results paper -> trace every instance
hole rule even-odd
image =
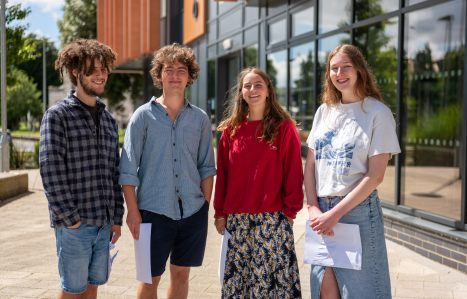
[[[151,223],[140,223],[139,241],[134,240],[135,253],[136,271],[136,279],[145,283],[152,284],[151,263],[150,249],[151,233]]]
[[[328,236],[318,235],[310,226],[310,220],[306,220],[305,251],[304,263],[314,265],[326,266],[351,269],[357,270],[361,270],[362,256],[362,248],[359,227],[357,224],[347,224],[339,223],[333,228],[334,236]]]

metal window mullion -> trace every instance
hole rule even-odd
[[[314,49],[315,47],[314,56],[314,86],[313,90],[314,104],[313,110],[315,115],[318,108],[318,88],[319,84],[318,71],[318,57],[319,45],[319,41],[316,37],[318,36],[319,30],[319,19],[318,21],[319,13],[319,0],[315,0],[314,26],[315,26],[314,30],[316,34],[315,37],[315,42]]]
[[[396,131],[399,143],[401,147],[401,154],[395,155],[395,175],[394,198],[394,204],[397,206],[402,203],[402,199],[403,193],[401,189],[402,185],[402,180],[401,169],[403,161],[402,156],[406,157],[405,156],[405,150],[402,145],[402,140],[403,126],[402,122],[403,118],[402,116],[403,110],[403,98],[402,100],[403,92],[403,87],[404,51],[404,31],[405,17],[399,9],[398,45],[397,58],[397,82],[396,105]],[[404,5],[403,4],[404,0],[400,0],[400,6]]]
[[[355,16],[356,10],[355,8],[356,4],[356,0],[351,0],[351,7],[350,24],[350,28],[351,26],[350,33],[350,44],[353,45],[355,44],[355,39],[354,28],[353,26],[355,22]]]
[[[462,144],[461,142],[462,149],[461,158],[462,156],[461,185],[461,219],[460,224],[458,228],[463,230],[467,230],[467,142],[466,144],[467,138],[467,78],[466,74],[467,70],[467,52],[464,51],[464,68],[463,101],[463,107]],[[464,50],[465,48],[465,44],[467,40],[467,25],[466,18],[464,18],[464,24],[460,24],[464,26]],[[467,11],[467,4],[465,7]],[[464,12],[466,15],[467,17],[467,12]]]

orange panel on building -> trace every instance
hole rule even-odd
[[[185,45],[196,39],[200,37],[206,33],[206,0],[184,0],[184,19],[183,42]]]
[[[146,54],[151,54],[160,47],[160,0],[97,0],[97,39],[102,42],[110,46],[118,54],[116,63],[117,65],[125,62],[130,59],[136,59],[140,58]]]

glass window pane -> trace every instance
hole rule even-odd
[[[208,57],[211,58],[215,57],[217,53],[216,48],[217,50],[217,46],[215,45],[208,47]]]
[[[249,45],[257,42],[258,40],[258,26],[254,26],[254,27],[248,29],[244,31],[244,43],[245,45]]]
[[[215,20],[207,25],[208,43],[215,41],[217,39],[216,28],[217,30],[216,22]]]
[[[415,4],[426,1],[427,0],[406,0],[405,2],[405,6],[409,6]]]
[[[286,109],[286,100],[287,78],[287,50],[277,52],[273,53],[267,55],[267,72],[271,79],[273,83],[278,101],[283,108]]]
[[[286,10],[288,0],[269,0],[267,6],[267,14],[268,16],[272,16],[283,12]]]
[[[301,130],[299,134],[302,142],[305,142],[308,136],[312,126],[314,111],[314,101],[313,97],[314,87],[314,42],[310,42],[305,44],[291,48],[290,51],[290,91],[289,110],[292,116],[297,122]]]
[[[235,11],[224,16],[220,18],[219,19],[219,37],[220,37],[236,29],[239,29],[242,25],[241,21],[242,19],[242,11],[243,10],[239,9]]]
[[[356,21],[360,21],[376,16],[391,12],[397,10],[399,7],[399,0],[381,0],[377,1],[371,0],[356,0],[355,5],[355,17]]]
[[[269,44],[273,44],[278,42],[283,41],[286,39],[286,18],[271,24],[269,24]]]
[[[215,89],[217,83],[216,80],[216,64],[215,60],[211,60],[209,61],[208,62],[208,95],[207,108],[207,112],[209,116],[211,124],[211,126],[214,130],[216,127],[216,121],[215,117],[216,111],[216,100]],[[213,140],[215,140],[215,135],[216,135],[215,131],[213,131]]]
[[[292,36],[298,36],[298,35],[313,31],[314,29],[314,7],[312,6],[307,8],[306,8],[292,15]]]
[[[213,0],[209,0],[208,3],[208,12],[207,19],[209,20],[214,19],[217,15],[217,2],[216,2]]]
[[[245,24],[247,24],[253,22],[258,21],[259,17],[259,9],[260,8],[256,7],[245,6]]]
[[[258,48],[258,44],[254,44],[252,45],[244,48],[244,67],[253,67],[257,66],[257,58]]]
[[[355,44],[362,52],[368,63],[375,77],[377,85],[385,102],[389,105],[393,113],[396,113],[397,81],[397,58],[398,36],[398,18],[396,17],[364,27],[355,30]],[[393,157],[388,163],[383,181],[378,187],[378,192],[380,199],[385,201],[394,202],[395,179],[395,160]]]
[[[320,0],[319,5],[319,34],[323,33],[347,26],[350,24],[351,6],[351,0]]]
[[[402,123],[404,130],[402,137],[402,146],[405,150],[404,168],[402,170],[404,186],[402,192],[404,205],[457,220],[461,217],[461,150],[466,144],[461,138],[463,130],[462,126],[464,65],[465,1],[458,0],[447,2],[405,14],[405,55],[403,108],[405,109]]]
[[[236,35],[228,38],[232,39],[232,47],[229,49],[224,49],[224,43],[223,43],[225,39],[222,41],[218,42],[218,54],[219,56],[230,53],[234,51],[238,50],[242,48],[242,33],[240,33]]]
[[[237,2],[219,1],[218,3],[219,15],[220,15],[230,10],[239,4],[238,2]]]

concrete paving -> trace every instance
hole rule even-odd
[[[54,233],[49,226],[49,218],[46,198],[43,192],[38,170],[29,170],[30,193],[0,203],[0,298],[57,298],[59,287],[59,281]],[[395,243],[387,240],[393,298],[450,298],[463,299],[467,298],[467,275],[430,260]],[[99,298],[113,298],[117,299],[136,298],[137,281],[135,279],[135,266],[133,240],[125,224],[122,230],[123,234],[116,246],[119,251],[107,286],[99,287]],[[190,277],[190,285],[189,298],[220,298],[220,283],[217,275],[221,237],[216,232],[214,226],[210,223],[205,257],[202,267],[192,269]],[[298,215],[294,229],[294,234],[302,284],[303,298],[310,298],[309,275],[309,265],[303,264],[304,244],[304,223],[308,215],[304,208]],[[164,273],[160,287],[159,298],[165,298],[168,285],[168,275]],[[211,217],[213,213],[212,206],[210,211]]]

